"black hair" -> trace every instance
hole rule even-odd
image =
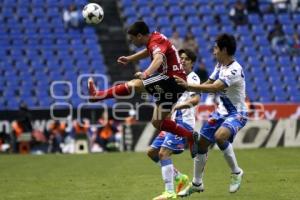
[[[137,21],[134,23],[128,28],[127,33],[131,35],[137,36],[139,34],[146,35],[150,33],[148,25],[143,21]]]
[[[180,56],[182,53],[185,53],[189,59],[192,59],[190,60],[194,63],[197,59],[197,57],[195,53],[189,49],[180,49],[178,52]]]
[[[233,35],[228,34],[224,33],[219,35],[218,34],[216,41],[217,46],[222,50],[225,48],[226,48],[228,55],[233,56],[235,54],[236,50],[236,41]]]

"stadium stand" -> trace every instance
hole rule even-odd
[[[13,110],[18,109],[20,102],[24,102],[31,108],[48,109],[56,100],[50,96],[50,86],[52,81],[70,81],[73,87],[72,96],[67,101],[75,107],[84,102],[77,94],[77,79],[80,74],[85,73],[106,73],[106,67],[104,63],[101,46],[99,44],[97,35],[93,27],[86,26],[80,29],[65,28],[62,18],[63,10],[71,4],[77,5],[79,10],[88,2],[84,0],[49,0],[45,1],[35,0],[20,0],[16,1],[4,0],[0,3],[0,72],[1,76],[0,83],[0,96],[2,96],[0,103],[0,110]],[[65,95],[69,93],[68,88],[61,91],[58,89],[54,91],[59,95]],[[113,101],[106,102],[111,105]]]
[[[48,0],[44,1],[36,0],[3,0],[0,4],[0,72],[1,76],[0,83],[0,95],[4,97],[0,101],[0,110],[16,110],[20,102],[26,102],[30,108],[48,108],[56,101],[50,95],[50,86],[52,81],[59,80],[71,81],[73,87],[73,95],[67,101],[76,107],[83,101],[77,94],[77,77],[82,73],[106,73],[107,69],[105,65],[101,46],[94,28],[86,26],[82,29],[65,28],[62,19],[63,8],[73,3],[80,8],[88,2],[84,0]],[[237,0],[224,1],[216,0],[170,0],[162,2],[158,0],[149,1],[143,0],[120,0],[120,10],[126,26],[138,19],[143,19],[151,26],[151,30],[158,29],[170,37],[176,29],[182,38],[190,30],[195,36],[200,47],[198,53],[202,58],[208,69],[212,70],[214,62],[210,51],[214,36],[221,32],[233,33],[238,39],[238,46],[237,58],[244,66],[247,77],[247,92],[251,100],[265,102],[300,102],[300,55],[294,54],[273,52],[267,37],[276,19],[283,24],[283,29],[286,35],[290,36],[300,30],[300,14],[291,12],[275,13],[268,13],[261,16],[257,14],[248,14],[249,23],[244,26],[234,26],[228,16],[229,9]],[[269,7],[271,1],[261,0],[259,9],[264,10]],[[143,70],[149,65],[149,60],[140,61],[140,66]],[[214,15],[222,15],[220,24],[215,22]],[[109,106],[115,101],[108,101]],[[63,90],[62,95],[69,91]]]
[[[283,30],[288,37],[292,37],[293,33],[299,32],[299,13],[286,12],[280,13],[269,13],[261,16],[257,14],[248,14],[248,24],[244,26],[235,26],[230,20],[228,16],[229,10],[224,8],[230,8],[237,0],[224,1],[216,0],[180,0],[164,1],[164,3],[156,3],[156,0],[149,3],[139,0],[134,1],[120,0],[120,7],[126,25],[127,25],[138,19],[143,19],[151,25],[152,30],[158,30],[170,37],[175,29],[178,31],[181,37],[185,36],[187,30],[191,30],[197,39],[200,48],[198,53],[199,57],[206,58],[204,62],[211,71],[214,64],[211,52],[212,40],[219,32],[224,32],[233,33],[238,39],[238,51],[236,56],[240,63],[244,65],[247,82],[247,94],[252,101],[259,101],[264,103],[273,102],[281,103],[286,102],[300,102],[300,87],[299,83],[300,79],[300,55],[285,53],[277,53],[272,51],[270,43],[267,38],[268,34],[277,18],[283,25]],[[260,1],[260,9],[265,10],[270,7],[271,1],[265,0]],[[151,61],[145,60],[139,63],[141,69],[145,69]],[[221,23],[217,24],[214,20],[214,15],[221,15]],[[147,5],[152,12],[149,12],[149,8],[145,9]]]

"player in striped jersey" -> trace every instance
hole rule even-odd
[[[175,77],[178,84],[181,85],[190,91],[207,92],[219,93],[221,102],[218,106],[217,110],[210,115],[208,120],[203,125],[200,131],[200,135],[194,133],[194,141],[199,140],[193,145],[198,147],[198,153],[194,160],[194,176],[193,180],[188,187],[178,194],[180,196],[188,196],[195,192],[199,192],[204,190],[203,180],[202,180],[204,168],[207,158],[208,147],[212,144],[216,143],[224,155],[224,157],[232,171],[229,192],[234,193],[239,189],[242,180],[243,170],[238,165],[231,143],[239,130],[244,127],[247,121],[247,107],[245,101],[245,78],[243,69],[239,63],[234,58],[234,54],[236,50],[236,42],[234,36],[226,34],[222,34],[217,37],[213,53],[218,63],[215,68],[208,81],[201,85],[191,84],[180,78]]]
[[[162,174],[162,177],[165,184],[165,190],[162,195],[160,195],[153,200],[160,200],[172,198],[176,198],[176,193],[180,192],[188,183],[188,176],[179,172],[174,166],[171,157],[172,154],[179,154],[183,152],[186,141],[185,138],[163,131],[161,131],[159,135],[155,138],[151,145],[151,147],[148,151],[148,155],[152,160],[160,165]],[[173,110],[175,111],[172,114],[171,119],[175,121],[180,125],[191,131],[193,131],[195,124],[195,106],[200,102],[200,96],[194,92],[190,92],[186,91],[179,99]],[[179,50],[179,55],[184,69],[187,75],[187,82],[189,83],[200,84],[200,80],[197,74],[192,71],[194,62],[196,61],[196,55],[190,50],[186,49]],[[174,179],[176,187],[174,189]]]

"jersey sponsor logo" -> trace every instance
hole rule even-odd
[[[192,79],[196,81],[198,80],[197,76],[195,75],[191,77],[193,78]]]
[[[168,140],[166,141],[167,145],[172,145],[173,144],[172,140]]]
[[[231,74],[234,75],[236,75],[237,71],[236,69],[232,70],[231,69]]]

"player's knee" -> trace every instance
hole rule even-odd
[[[209,147],[211,143],[207,140],[205,138],[201,137],[199,143],[199,153],[202,154],[206,154],[208,151],[208,147]]]
[[[143,84],[141,80],[139,79],[136,79],[132,80],[128,82],[127,83],[128,88],[132,91],[132,90],[141,91],[142,89]]]
[[[168,157],[168,156],[167,152],[164,151],[160,151],[159,154],[159,159],[162,160],[169,158]]]
[[[222,134],[218,134],[216,135],[215,136],[215,140],[218,145],[222,145],[226,140]]]
[[[153,148],[150,148],[147,152],[148,157],[152,160],[157,163],[159,160],[158,150]]]
[[[151,148],[149,149],[148,149],[147,153],[148,157],[153,158],[155,154],[155,150]]]

